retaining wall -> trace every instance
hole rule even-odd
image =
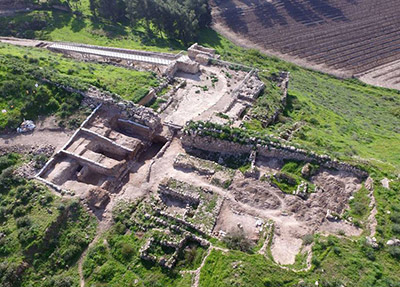
[[[275,157],[281,159],[309,162],[315,162],[324,167],[352,173],[358,177],[363,178],[368,177],[368,173],[352,165],[335,160],[326,155],[318,155],[312,152],[305,151],[292,146],[279,146],[279,144],[263,145],[254,145],[250,144],[246,145],[218,139],[208,136],[200,136],[183,134],[181,138],[182,144],[183,146],[191,148],[193,147],[199,149],[207,151],[223,153],[236,154],[250,153],[254,150],[256,150],[258,155],[269,157]]]

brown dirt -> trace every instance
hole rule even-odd
[[[258,218],[245,213],[239,212],[234,209],[232,205],[233,205],[231,201],[226,200],[223,204],[217,221],[213,231],[214,235],[218,235],[219,231],[223,231],[227,233],[238,229],[240,224],[244,232],[249,239],[255,242],[259,239],[260,235],[259,230],[260,232],[260,227],[257,227],[256,225]]]
[[[212,66],[201,66],[201,72],[195,75],[184,73],[178,73],[176,77],[181,80],[185,80],[187,84],[185,88],[179,90],[174,97],[174,101],[162,114],[163,119],[167,122],[179,125],[183,125],[190,120],[210,120],[217,112],[222,112],[233,100],[231,92],[244,78],[246,74],[240,71],[236,72],[230,71],[231,79],[224,73],[221,68]],[[212,84],[212,75],[219,80]]]
[[[250,0],[246,1],[236,0],[223,1],[219,0],[212,0],[213,28],[218,32],[237,44],[249,48],[255,48],[269,55],[276,56],[284,60],[312,69],[332,74],[339,77],[348,77],[361,74],[381,66],[390,66],[399,60],[400,52],[397,48],[400,42],[400,33],[398,27],[400,20],[398,16],[400,5],[394,5],[393,0],[379,1],[379,14],[375,13],[377,2],[372,0],[353,2],[355,1],[333,0],[329,2],[300,0],[295,2],[282,0],[264,1]],[[400,80],[400,75],[393,73],[379,78],[360,78],[369,83],[392,88],[396,88]]]
[[[53,146],[55,150],[59,150],[68,140],[73,133],[73,131],[65,130],[58,127],[54,118],[55,117],[49,117],[41,121],[35,122],[37,128],[31,133],[20,134],[16,132],[0,135],[0,149],[8,149],[18,147],[22,149],[33,149],[44,146],[49,145]]]
[[[359,180],[350,174],[342,172],[336,172],[323,170],[312,178],[313,183],[319,185],[324,190],[312,193],[306,201],[297,196],[285,194],[267,183],[262,183],[255,179],[251,178],[243,179],[236,177],[230,189],[230,194],[234,194],[235,198],[239,202],[243,212],[248,212],[252,215],[262,218],[275,220],[275,232],[271,250],[274,259],[277,263],[285,265],[294,263],[295,257],[299,251],[302,245],[302,237],[308,233],[323,232],[330,234],[337,234],[339,230],[343,230],[349,236],[361,234],[361,230],[343,221],[335,222],[330,222],[325,218],[328,210],[341,214],[347,207],[347,203],[350,196],[361,187]],[[264,169],[276,168],[279,164],[269,161],[266,162],[270,165]]]

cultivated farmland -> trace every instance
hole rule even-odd
[[[400,17],[399,19],[400,6],[397,1],[389,0],[367,1],[347,0],[302,0],[298,1],[286,0],[232,0],[226,1],[214,0],[212,4],[215,27],[218,31],[232,39],[238,35],[247,35],[236,39],[241,44],[260,48],[270,53],[307,67],[345,77],[356,76],[367,82],[377,85],[394,88],[400,88],[400,79],[399,66],[394,63],[400,59]]]

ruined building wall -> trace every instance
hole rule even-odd
[[[316,162],[322,166],[334,169],[353,173],[357,176],[363,178],[368,176],[369,174],[349,164],[337,161],[326,155],[320,155],[290,146],[281,146],[278,144],[264,145],[254,145],[250,144],[246,145],[218,139],[208,136],[203,136],[183,134],[181,138],[183,146],[187,148],[195,148],[207,151],[223,153],[236,154],[250,153],[251,151],[256,150],[259,155],[267,157],[274,157],[282,159],[311,162]]]

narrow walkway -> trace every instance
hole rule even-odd
[[[218,250],[225,252],[229,252],[229,250],[224,248],[213,246],[210,242],[210,247],[209,247],[206,255],[203,259],[200,266],[195,270],[181,271],[181,274],[195,274],[195,276],[192,283],[192,287],[199,287],[201,269],[203,268],[208,257],[211,253],[213,249]]]
[[[168,65],[172,63],[172,60],[165,59],[160,57],[156,57],[134,54],[119,52],[97,49],[94,47],[83,47],[56,43],[49,46],[50,50],[51,49],[74,52],[86,54],[96,55],[106,57],[123,59],[149,63],[163,65]]]

